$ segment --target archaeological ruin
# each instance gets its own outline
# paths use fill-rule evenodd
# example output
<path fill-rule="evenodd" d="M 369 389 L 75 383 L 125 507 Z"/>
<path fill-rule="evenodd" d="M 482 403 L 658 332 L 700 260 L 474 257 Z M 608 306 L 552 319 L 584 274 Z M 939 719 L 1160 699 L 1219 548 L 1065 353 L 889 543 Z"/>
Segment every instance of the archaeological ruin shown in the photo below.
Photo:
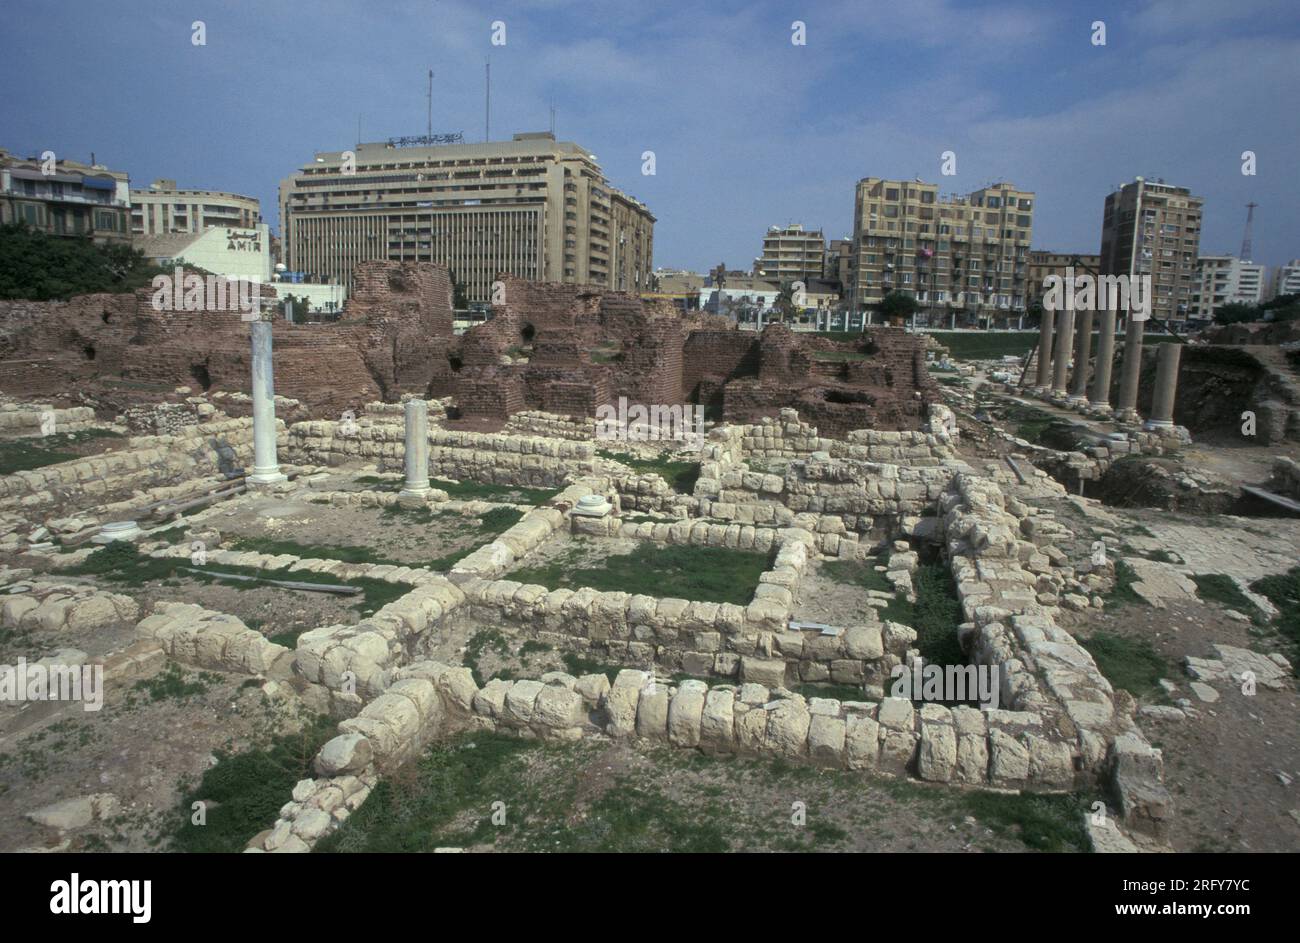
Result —
<path fill-rule="evenodd" d="M 324 730 L 275 811 L 236 839 L 247 852 L 338 850 L 366 840 L 373 807 L 435 752 L 486 738 L 787 763 L 851 777 L 855 791 L 887 779 L 951 793 L 1088 802 L 1071 820 L 1094 850 L 1167 850 L 1185 843 L 1163 743 L 1168 729 L 1204 723 L 1202 705 L 1231 696 L 1246 672 L 1259 686 L 1259 709 L 1274 712 L 1295 681 L 1285 650 L 1207 639 L 1182 666 L 1155 668 L 1147 690 L 1114 669 L 1112 609 L 1192 605 L 1208 560 L 1200 548 L 1251 526 L 1245 518 L 1182 527 L 1177 560 L 1158 554 L 1165 521 L 1130 522 L 1080 489 L 1136 455 L 1169 459 L 1194 446 L 1179 384 L 1210 361 L 1193 345 L 1143 344 L 1138 321 L 1118 358 L 1113 311 L 1072 321 L 1045 318 L 1037 357 L 996 380 L 994 364 L 956 367 L 925 336 L 885 326 L 848 340 L 683 314 L 628 294 L 502 277 L 490 319 L 457 334 L 445 268 L 373 261 L 358 266 L 355 291 L 338 321 L 312 324 L 154 309 L 148 292 L 0 304 L 0 433 L 12 455 L 0 480 L 3 686 L 19 679 L 11 663 L 101 670 L 112 731 L 157 722 L 210 689 Z M 65 847 L 99 828 L 108 847 L 136 847 L 128 829 L 107 827 L 133 795 L 234 813 L 203 773 L 232 763 L 221 729 L 244 721 L 184 715 L 206 738 L 197 758 L 96 729 L 123 761 L 90 792 L 75 764 L 52 797 L 0 790 L 8 848 Z M 703 441 L 601 432 L 597 411 L 616 404 L 703 407 Z M 1263 613 L 1275 607 L 1249 581 L 1285 570 L 1298 530 L 1283 518 L 1241 552 L 1242 573 L 1226 581 Z M 898 695 L 897 682 L 936 665 L 995 679 L 990 697 Z M 1037 445 L 983 411 L 1043 409 L 1051 422 L 1086 421 L 1083 446 Z M 4 703 L 5 736 L 17 744 L 47 723 L 91 723 L 92 713 Z M 1290 405 L 1264 412 L 1271 437 L 1294 434 Z M 1273 493 L 1296 492 L 1295 461 L 1279 461 Z M 17 761 L 3 773 L 16 785 L 46 773 Z M 199 783 L 181 794 L 153 766 Z"/>

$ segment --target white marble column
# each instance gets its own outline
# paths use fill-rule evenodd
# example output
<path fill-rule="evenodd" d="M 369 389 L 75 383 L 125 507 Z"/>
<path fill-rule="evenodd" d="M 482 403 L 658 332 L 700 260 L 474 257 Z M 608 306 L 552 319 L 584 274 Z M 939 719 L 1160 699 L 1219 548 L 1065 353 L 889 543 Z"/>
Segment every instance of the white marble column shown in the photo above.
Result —
<path fill-rule="evenodd" d="M 427 402 L 418 396 L 405 401 L 404 409 L 405 427 L 405 486 L 398 497 L 422 497 L 430 491 L 428 468 L 429 447 Z"/>
<path fill-rule="evenodd" d="M 1067 394 L 1067 381 L 1074 340 L 1074 310 L 1066 309 L 1059 313 L 1053 374 L 1052 391 L 1053 398 L 1064 398 Z"/>
<path fill-rule="evenodd" d="M 1137 410 L 1137 402 L 1141 368 L 1145 319 L 1134 319 L 1130 311 L 1126 332 L 1119 399 L 1117 406 L 1117 418 L 1123 422 L 1136 422 L 1139 418 Z"/>
<path fill-rule="evenodd" d="M 280 471 L 277 457 L 277 436 L 274 397 L 272 353 L 272 322 L 259 320 L 250 323 L 252 358 L 251 362 L 254 446 L 254 467 L 246 479 L 251 484 L 272 484 L 288 480 Z"/>

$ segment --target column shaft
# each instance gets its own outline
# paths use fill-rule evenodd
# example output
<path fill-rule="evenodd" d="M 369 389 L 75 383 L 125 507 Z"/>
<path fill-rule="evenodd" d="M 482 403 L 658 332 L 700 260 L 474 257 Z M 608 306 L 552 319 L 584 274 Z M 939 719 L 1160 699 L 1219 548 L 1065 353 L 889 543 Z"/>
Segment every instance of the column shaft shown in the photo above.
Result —
<path fill-rule="evenodd" d="M 1041 316 L 1040 330 L 1035 388 L 1040 392 L 1046 392 L 1050 387 L 1052 373 L 1051 369 L 1052 359 L 1052 343 L 1054 323 L 1054 311 L 1044 309 Z"/>
<path fill-rule="evenodd" d="M 428 470 L 428 455 L 429 451 L 428 432 L 427 403 L 423 398 L 413 397 L 405 402 L 404 408 L 405 430 L 405 484 L 401 495 L 425 495 L 430 489 Z"/>
<path fill-rule="evenodd" d="M 1172 341 L 1159 344 L 1157 355 L 1157 370 L 1151 415 L 1145 426 L 1149 428 L 1167 428 L 1173 426 L 1173 417 L 1182 344 Z"/>
<path fill-rule="evenodd" d="M 1118 409 L 1120 419 L 1127 422 L 1136 421 L 1138 417 L 1136 406 L 1141 368 L 1144 328 L 1145 320 L 1135 320 L 1130 312 L 1126 333 Z"/>
<path fill-rule="evenodd" d="M 1072 351 L 1074 335 L 1074 312 L 1070 310 L 1065 310 L 1060 313 L 1058 325 L 1052 388 L 1053 396 L 1067 394 L 1067 377 Z"/>
<path fill-rule="evenodd" d="M 247 480 L 255 484 L 269 484 L 287 480 L 278 467 L 273 379 L 272 344 L 272 322 L 259 320 L 250 323 L 254 446 L 254 466 Z"/>
<path fill-rule="evenodd" d="M 1075 367 L 1073 372 L 1070 401 L 1076 404 L 1086 404 L 1086 397 L 1094 313 L 1090 310 L 1076 312 Z"/>
<path fill-rule="evenodd" d="M 1094 408 L 1108 410 L 1110 406 L 1109 402 L 1110 388 L 1115 347 L 1116 312 L 1112 307 L 1101 311 L 1099 339 L 1090 403 Z"/>

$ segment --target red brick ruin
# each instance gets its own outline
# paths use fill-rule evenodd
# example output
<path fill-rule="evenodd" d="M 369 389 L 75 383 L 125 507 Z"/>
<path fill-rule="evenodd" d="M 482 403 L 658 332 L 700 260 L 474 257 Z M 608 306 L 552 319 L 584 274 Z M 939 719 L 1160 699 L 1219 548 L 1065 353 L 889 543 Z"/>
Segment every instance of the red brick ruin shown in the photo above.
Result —
<path fill-rule="evenodd" d="M 829 436 L 857 428 L 915 429 L 939 391 L 926 370 L 923 339 L 896 328 L 873 328 L 848 343 L 799 334 L 775 323 L 758 333 L 739 330 L 725 318 L 682 314 L 671 306 L 589 286 L 537 283 L 503 275 L 504 302 L 493 306 L 493 318 L 457 337 L 453 332 L 452 291 L 447 269 L 433 264 L 374 261 L 358 265 L 353 293 L 337 323 L 274 323 L 276 393 L 302 402 L 308 413 L 325 419 L 373 400 L 397 401 L 403 393 L 453 397 L 460 418 L 498 424 L 519 410 L 536 409 L 570 416 L 593 416 L 602 403 L 703 404 L 711 418 L 748 421 L 792 406 Z M 79 296 L 67 302 L 0 302 L 0 388 L 13 394 L 75 397 L 79 392 L 118 410 L 149 399 L 166 400 L 179 385 L 200 392 L 249 388 L 249 329 L 236 313 L 154 311 L 151 288 L 133 294 Z"/>

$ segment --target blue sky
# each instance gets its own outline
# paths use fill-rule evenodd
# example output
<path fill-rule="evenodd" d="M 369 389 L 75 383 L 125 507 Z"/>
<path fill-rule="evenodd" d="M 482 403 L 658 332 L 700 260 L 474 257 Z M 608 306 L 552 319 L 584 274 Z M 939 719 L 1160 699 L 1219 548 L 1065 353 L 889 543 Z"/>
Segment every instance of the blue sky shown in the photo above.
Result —
<path fill-rule="evenodd" d="M 1257 202 L 1254 259 L 1275 265 L 1300 255 L 1300 9 L 1293 0 L 1147 0 L 1087 3 L 830 0 L 779 3 L 565 0 L 508 3 L 435 0 L 32 1 L 6 5 L 0 46 L 0 145 L 25 154 L 46 150 L 127 170 L 136 186 L 166 176 L 185 186 L 226 189 L 257 196 L 275 228 L 277 183 L 319 150 L 341 150 L 355 143 L 359 114 L 364 141 L 425 131 L 425 70 L 435 69 L 433 127 L 482 140 L 484 62 L 492 61 L 492 137 L 548 128 L 551 102 L 557 108 L 557 135 L 591 148 L 614 185 L 647 202 L 657 217 L 655 264 L 666 267 L 749 267 L 768 225 L 800 222 L 840 237 L 851 227 L 854 182 L 862 176 L 920 177 L 961 193 L 1003 178 L 1037 193 L 1034 247 L 1097 252 L 1104 196 L 1139 173 L 1190 187 L 1206 199 L 1202 253 L 1237 252 L 1248 200 Z M 940 154 L 957 153 L 957 176 L 940 176 Z M 1257 175 L 1241 175 L 1243 150 L 1257 153 Z M 490 45 L 494 20 L 506 22 L 506 46 Z M 1091 23 L 1106 22 L 1106 46 L 1091 45 Z M 206 47 L 190 43 L 195 19 L 206 23 Z M 791 44 L 794 20 L 806 22 L 807 45 Z M 656 175 L 640 173 L 645 149 L 656 152 Z"/>

